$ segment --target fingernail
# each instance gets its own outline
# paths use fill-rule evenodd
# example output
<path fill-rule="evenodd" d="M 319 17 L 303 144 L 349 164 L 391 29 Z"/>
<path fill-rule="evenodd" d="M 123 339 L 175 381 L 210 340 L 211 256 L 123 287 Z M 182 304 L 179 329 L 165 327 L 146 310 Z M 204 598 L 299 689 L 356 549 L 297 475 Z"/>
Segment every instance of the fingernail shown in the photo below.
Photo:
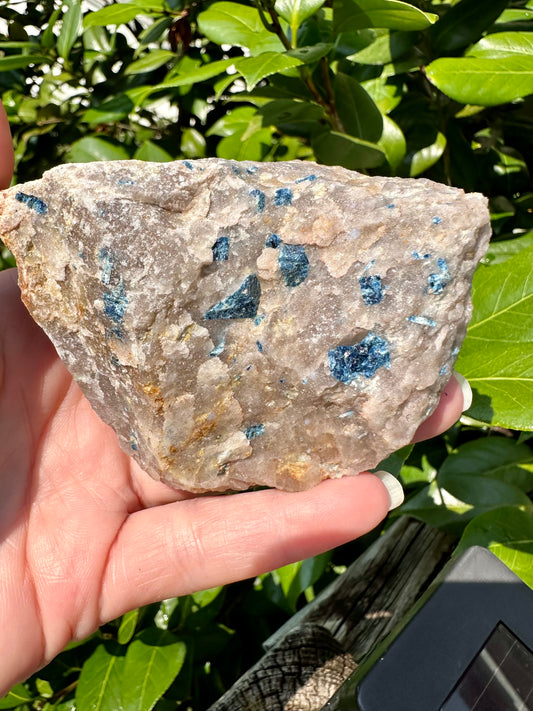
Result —
<path fill-rule="evenodd" d="M 458 382 L 461 388 L 463 396 L 463 412 L 467 411 L 471 407 L 473 399 L 473 395 L 471 387 L 467 379 L 462 375 L 456 371 L 454 371 L 454 376 Z"/>
<path fill-rule="evenodd" d="M 373 473 L 380 479 L 387 489 L 390 500 L 389 511 L 396 508 L 401 505 L 404 500 L 404 492 L 401 483 L 391 473 L 384 471 L 378 471 Z"/>

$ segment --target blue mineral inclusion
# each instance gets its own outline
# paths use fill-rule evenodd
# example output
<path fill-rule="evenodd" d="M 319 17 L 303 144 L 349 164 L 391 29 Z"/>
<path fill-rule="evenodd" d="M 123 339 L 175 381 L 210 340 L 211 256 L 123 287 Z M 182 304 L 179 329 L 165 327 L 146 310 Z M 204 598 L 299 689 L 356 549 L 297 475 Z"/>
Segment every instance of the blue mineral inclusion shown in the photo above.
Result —
<path fill-rule="evenodd" d="M 20 202 L 26 205 L 31 209 L 32 209 L 39 214 L 46 214 L 48 210 L 46 203 L 36 196 L 20 192 L 15 193 L 15 199 Z"/>
<path fill-rule="evenodd" d="M 296 180 L 295 183 L 298 184 L 307 181 L 311 182 L 316 180 L 317 178 L 315 174 L 311 174 L 309 175 Z"/>
<path fill-rule="evenodd" d="M 251 273 L 237 290 L 225 299 L 211 307 L 205 314 L 205 318 L 209 320 L 224 319 L 256 318 L 258 308 L 261 294 L 260 282 L 257 275 Z"/>
<path fill-rule="evenodd" d="M 212 247 L 214 261 L 227 261 L 229 257 L 229 237 L 223 236 L 218 238 Z"/>
<path fill-rule="evenodd" d="M 286 206 L 291 205 L 293 196 L 292 191 L 288 188 L 281 188 L 276 190 L 274 200 L 274 206 Z"/>
<path fill-rule="evenodd" d="M 130 185 L 130 186 L 134 185 L 134 181 L 131 179 L 119 179 L 117 182 L 118 185 Z"/>
<path fill-rule="evenodd" d="M 254 320 L 254 325 L 257 326 L 265 319 L 265 314 L 264 314 L 257 316 Z"/>
<path fill-rule="evenodd" d="M 410 322 L 423 326 L 435 327 L 437 325 L 435 320 L 424 316 L 415 315 L 411 315 L 406 319 Z"/>
<path fill-rule="evenodd" d="M 283 244 L 278 260 L 283 278 L 286 286 L 295 287 L 302 283 L 308 277 L 309 266 L 309 262 L 303 246 L 301 245 Z"/>
<path fill-rule="evenodd" d="M 193 165 L 190 161 L 186 160 L 184 160 L 183 163 L 190 171 L 194 170 L 194 166 Z"/>
<path fill-rule="evenodd" d="M 104 313 L 109 319 L 118 325 L 122 323 L 127 306 L 129 301 L 125 293 L 124 287 L 121 281 L 117 286 L 110 290 L 104 292 L 103 296 L 104 304 Z"/>
<path fill-rule="evenodd" d="M 439 216 L 434 216 L 432 219 L 433 224 L 437 225 L 441 223 L 442 222 L 442 218 L 438 217 Z"/>
<path fill-rule="evenodd" d="M 328 353 L 330 371 L 334 378 L 345 384 L 349 384 L 359 376 L 367 378 L 374 376 L 377 370 L 382 367 L 390 368 L 390 356 L 387 342 L 375 333 L 369 332 L 362 341 L 351 346 L 338 346 L 332 349 Z"/>
<path fill-rule="evenodd" d="M 246 168 L 246 172 L 249 174 L 255 174 L 260 169 L 256 166 L 251 166 Z"/>
<path fill-rule="evenodd" d="M 428 259 L 431 257 L 431 254 L 427 253 L 423 255 L 416 251 L 412 252 L 412 257 L 417 260 Z"/>
<path fill-rule="evenodd" d="M 440 369 L 438 374 L 442 376 L 447 374 L 448 372 L 448 368 L 446 364 L 444 364 Z"/>
<path fill-rule="evenodd" d="M 130 435 L 130 446 L 133 451 L 138 451 L 138 439 L 137 435 L 134 430 L 131 430 Z"/>
<path fill-rule="evenodd" d="M 383 289 L 380 275 L 374 275 L 372 276 L 363 276 L 359 277 L 359 282 L 363 300 L 366 305 L 375 305 L 380 303 L 383 298 Z"/>
<path fill-rule="evenodd" d="M 262 343 L 258 340 L 257 339 L 256 344 L 257 348 L 260 353 L 264 352 L 263 351 L 263 347 Z"/>
<path fill-rule="evenodd" d="M 225 341 L 226 340 L 222 339 L 217 346 L 216 346 L 211 350 L 209 356 L 214 357 L 221 355 L 224 350 L 225 346 Z"/>
<path fill-rule="evenodd" d="M 263 212 L 265 208 L 265 194 L 261 190 L 257 189 L 253 189 L 250 193 L 253 197 L 255 197 L 257 201 L 257 205 L 256 207 L 257 213 Z"/>
<path fill-rule="evenodd" d="M 249 427 L 245 430 L 245 435 L 249 441 L 254 439 L 264 434 L 265 430 L 264 424 L 256 424 Z"/>
<path fill-rule="evenodd" d="M 265 242 L 265 246 L 268 247 L 274 248 L 278 248 L 282 241 L 279 235 L 273 233 L 269 235 L 269 236 Z"/>
<path fill-rule="evenodd" d="M 440 272 L 433 273 L 428 276 L 428 292 L 438 295 L 442 293 L 444 289 L 448 284 L 450 279 L 450 275 L 446 260 L 443 258 L 438 258 L 437 263 Z"/>

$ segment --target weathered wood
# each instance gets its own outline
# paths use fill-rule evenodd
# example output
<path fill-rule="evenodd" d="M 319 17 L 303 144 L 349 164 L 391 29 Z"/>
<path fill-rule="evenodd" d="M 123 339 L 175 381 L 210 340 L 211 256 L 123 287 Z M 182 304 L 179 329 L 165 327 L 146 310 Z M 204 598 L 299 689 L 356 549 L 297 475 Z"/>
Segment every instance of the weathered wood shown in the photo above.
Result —
<path fill-rule="evenodd" d="M 450 557 L 453 538 L 413 519 L 401 517 L 351 565 L 348 570 L 276 632 L 265 644 L 268 653 L 228 691 L 209 711 L 319 711 L 354 667 L 385 638 L 411 608 Z M 346 653 L 350 654 L 351 664 L 346 662 Z"/>

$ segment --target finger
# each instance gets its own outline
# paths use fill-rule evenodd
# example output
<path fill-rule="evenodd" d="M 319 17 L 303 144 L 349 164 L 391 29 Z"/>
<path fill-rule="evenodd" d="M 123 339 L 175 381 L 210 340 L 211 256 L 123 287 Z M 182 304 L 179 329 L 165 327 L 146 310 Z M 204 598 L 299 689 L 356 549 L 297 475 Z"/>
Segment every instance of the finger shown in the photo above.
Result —
<path fill-rule="evenodd" d="M 471 392 L 470 387 L 465 379 L 461 376 L 457 374 L 451 378 L 443 392 L 438 406 L 431 416 L 419 427 L 412 441 L 417 442 L 434 437 L 450 428 L 459 418 L 464 410 L 468 408 L 471 402 Z"/>
<path fill-rule="evenodd" d="M 323 482 L 309 491 L 293 493 L 270 490 L 244 493 L 232 496 L 198 498 L 140 511 L 130 515 L 120 532 L 110 553 L 102 588 L 101 621 L 110 620 L 130 609 L 155 601 L 248 578 L 319 553 L 352 540 L 370 531 L 385 517 L 390 505 L 389 492 L 377 477 L 367 473 Z"/>
<path fill-rule="evenodd" d="M 14 164 L 14 157 L 12 141 L 8 120 L 3 106 L 0 101 L 0 189 L 7 188 L 10 184 L 13 172 Z"/>

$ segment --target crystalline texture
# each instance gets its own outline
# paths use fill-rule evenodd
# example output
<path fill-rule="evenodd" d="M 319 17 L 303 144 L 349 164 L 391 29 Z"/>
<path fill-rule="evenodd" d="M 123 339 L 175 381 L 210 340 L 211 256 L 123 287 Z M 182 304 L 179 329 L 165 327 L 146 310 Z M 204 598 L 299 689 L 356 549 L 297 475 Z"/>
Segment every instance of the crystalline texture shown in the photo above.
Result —
<path fill-rule="evenodd" d="M 114 427 L 122 446 L 149 474 L 174 486 L 198 492 L 264 485 L 293 490 L 307 488 L 324 479 L 371 468 L 395 449 L 408 443 L 419 424 L 434 408 L 449 377 L 471 313 L 469 292 L 473 272 L 490 238 L 485 198 L 428 181 L 362 176 L 346 170 L 301 162 L 258 164 L 208 159 L 167 164 L 120 162 L 60 166 L 44 174 L 43 179 L 4 191 L 0 200 L 0 234 L 17 258 L 24 302 L 37 322 L 42 326 L 100 417 Z"/>

